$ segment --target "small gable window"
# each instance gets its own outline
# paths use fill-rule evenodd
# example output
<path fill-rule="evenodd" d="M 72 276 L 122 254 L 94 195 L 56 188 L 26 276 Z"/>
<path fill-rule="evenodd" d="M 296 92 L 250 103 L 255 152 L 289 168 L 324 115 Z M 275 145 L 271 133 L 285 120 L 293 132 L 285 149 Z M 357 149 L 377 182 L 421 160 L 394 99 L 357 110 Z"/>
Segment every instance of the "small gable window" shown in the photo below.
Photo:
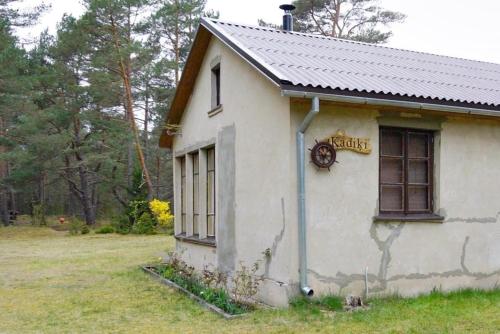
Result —
<path fill-rule="evenodd" d="M 220 92 L 221 84 L 221 80 L 220 63 L 219 63 L 212 67 L 211 74 L 211 100 L 212 100 L 211 104 L 211 108 L 214 109 L 220 106 L 221 104 L 221 90 Z"/>

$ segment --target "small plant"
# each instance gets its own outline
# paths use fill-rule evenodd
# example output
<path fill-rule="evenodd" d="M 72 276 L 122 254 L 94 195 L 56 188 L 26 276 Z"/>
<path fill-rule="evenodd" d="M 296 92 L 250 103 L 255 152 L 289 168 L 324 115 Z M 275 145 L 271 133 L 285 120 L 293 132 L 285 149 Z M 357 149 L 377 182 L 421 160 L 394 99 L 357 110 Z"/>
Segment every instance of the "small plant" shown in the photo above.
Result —
<path fill-rule="evenodd" d="M 33 205 L 32 214 L 32 224 L 36 226 L 45 226 L 47 225 L 45 217 L 45 208 L 43 204 L 35 204 Z"/>
<path fill-rule="evenodd" d="M 241 303 L 235 299 L 226 291 L 227 275 L 221 272 L 216 269 L 212 271 L 206 266 L 200 275 L 196 272 L 194 268 L 185 263 L 176 253 L 171 253 L 166 263 L 160 265 L 156 267 L 157 272 L 162 276 L 187 290 L 197 296 L 230 314 L 240 314 L 253 308 L 253 306 L 247 302 Z"/>
<path fill-rule="evenodd" d="M 69 227 L 69 231 L 70 235 L 75 235 L 79 234 L 82 230 L 85 224 L 79 219 L 75 217 L 72 217 L 70 220 Z"/>
<path fill-rule="evenodd" d="M 81 229 L 81 233 L 82 235 L 89 234 L 90 232 L 90 230 L 88 226 L 86 225 L 84 225 Z"/>
<path fill-rule="evenodd" d="M 144 212 L 132 227 L 132 228 L 131 232 L 135 234 L 154 234 L 156 233 L 155 229 L 155 225 L 153 220 L 151 216 L 148 212 Z"/>
<path fill-rule="evenodd" d="M 327 295 L 317 298 L 313 298 L 302 296 L 297 297 L 290 302 L 290 305 L 296 309 L 301 310 L 308 310 L 314 313 L 320 314 L 320 310 L 333 311 L 339 311 L 343 309 L 343 300 L 341 297 L 333 295 Z"/>
<path fill-rule="evenodd" d="M 249 303 L 258 291 L 258 287 L 262 281 L 262 277 L 256 275 L 259 268 L 257 261 L 250 268 L 240 263 L 240 269 L 236 271 L 232 279 L 232 293 L 235 300 L 240 303 Z"/>
<path fill-rule="evenodd" d="M 202 272 L 201 279 L 203 283 L 204 284 L 209 287 L 213 288 L 220 289 L 226 288 L 228 279 L 227 274 L 218 270 L 217 268 L 210 270 L 208 266 L 205 266 Z"/>
<path fill-rule="evenodd" d="M 132 226 L 133 225 L 128 216 L 124 215 L 123 215 L 113 219 L 111 224 L 115 231 L 120 234 L 128 234 L 131 232 Z"/>
<path fill-rule="evenodd" d="M 114 233 L 115 231 L 113 227 L 109 225 L 105 225 L 99 228 L 94 232 L 97 234 L 107 234 Z"/>

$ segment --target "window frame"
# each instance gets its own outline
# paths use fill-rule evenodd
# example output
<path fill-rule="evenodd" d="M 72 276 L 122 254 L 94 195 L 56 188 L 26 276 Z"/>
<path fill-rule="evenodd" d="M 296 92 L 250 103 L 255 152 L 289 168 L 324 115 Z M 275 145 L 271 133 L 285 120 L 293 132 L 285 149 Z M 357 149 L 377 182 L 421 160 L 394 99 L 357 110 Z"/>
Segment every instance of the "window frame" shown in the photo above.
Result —
<path fill-rule="evenodd" d="M 200 206 L 200 177 L 199 179 L 200 171 L 200 155 L 198 151 L 191 154 L 192 162 L 192 185 L 193 189 L 192 194 L 192 205 L 193 211 L 192 230 L 193 236 L 198 237 L 199 235 L 199 228 Z"/>
<path fill-rule="evenodd" d="M 217 204 L 216 179 L 216 151 L 215 147 L 210 147 L 206 149 L 207 165 L 206 173 L 207 171 L 206 180 L 206 193 L 207 191 L 206 199 L 207 203 L 206 204 L 206 232 L 207 238 L 215 238 L 216 234 L 216 208 Z M 209 233 L 209 224 L 210 218 L 212 218 L 213 234 Z M 213 169 L 211 169 L 210 162 L 210 152 L 213 152 Z M 210 173 L 212 173 L 213 184 L 210 186 Z M 211 189 L 212 194 L 209 194 Z M 212 203 L 209 203 L 210 198 Z M 212 210 L 209 209 L 213 206 Z"/>
<path fill-rule="evenodd" d="M 418 217 L 423 217 L 434 216 L 434 175 L 435 171 L 434 164 L 434 145 L 435 131 L 400 127 L 395 127 L 381 126 L 379 130 L 379 215 L 389 217 L 398 217 L 410 219 Z M 402 210 L 383 210 L 382 205 L 382 186 L 400 185 L 403 187 Z M 394 182 L 382 182 L 382 163 L 384 159 L 402 159 L 403 167 L 402 182 L 398 183 Z M 402 134 L 402 156 L 383 155 L 382 144 L 383 132 L 394 132 Z M 428 209 L 420 210 L 410 209 L 410 203 L 408 194 L 411 187 L 427 187 L 427 197 Z M 409 140 L 411 135 L 423 135 L 427 136 L 426 142 L 428 153 L 428 157 L 409 157 Z M 409 182 L 409 161 L 427 161 L 427 183 Z"/>
<path fill-rule="evenodd" d="M 186 156 L 183 156 L 179 158 L 180 160 L 180 179 L 181 183 L 180 188 L 181 192 L 180 196 L 181 204 L 180 209 L 181 207 L 181 223 L 180 230 L 182 234 L 186 234 L 187 232 L 187 181 L 186 160 Z"/>
<path fill-rule="evenodd" d="M 211 67 L 211 109 L 213 110 L 219 108 L 221 105 L 221 68 L 220 63 L 218 63 Z"/>

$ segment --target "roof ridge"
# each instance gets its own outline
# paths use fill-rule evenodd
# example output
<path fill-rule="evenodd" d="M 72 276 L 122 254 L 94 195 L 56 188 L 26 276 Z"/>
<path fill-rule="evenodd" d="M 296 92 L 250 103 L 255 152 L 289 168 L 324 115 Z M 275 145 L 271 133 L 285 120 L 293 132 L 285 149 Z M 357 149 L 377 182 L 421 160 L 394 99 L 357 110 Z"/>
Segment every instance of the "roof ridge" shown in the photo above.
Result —
<path fill-rule="evenodd" d="M 427 52 L 406 49 L 364 42 L 357 41 L 334 37 L 293 31 L 288 31 L 267 27 L 255 25 L 232 22 L 230 21 L 204 17 L 203 19 L 207 20 L 224 25 L 224 24 L 253 29 L 275 32 L 284 34 L 299 35 L 311 38 L 316 38 L 321 39 L 332 40 L 340 42 L 355 44 L 369 46 L 384 49 L 388 49 L 419 54 L 423 55 L 427 55 L 445 58 L 477 63 L 487 64 L 491 65 L 500 66 L 500 63 L 496 63 L 488 61 L 471 59 L 460 57 L 439 54 Z"/>

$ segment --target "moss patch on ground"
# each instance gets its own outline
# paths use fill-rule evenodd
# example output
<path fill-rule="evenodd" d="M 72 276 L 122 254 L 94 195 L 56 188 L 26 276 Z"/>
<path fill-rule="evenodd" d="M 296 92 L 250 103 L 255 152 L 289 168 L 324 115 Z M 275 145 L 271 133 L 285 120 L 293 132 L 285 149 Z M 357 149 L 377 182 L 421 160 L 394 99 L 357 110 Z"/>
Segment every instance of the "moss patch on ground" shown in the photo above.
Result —
<path fill-rule="evenodd" d="M 173 238 L 164 235 L 144 236 L 125 236 L 113 234 L 69 236 L 67 232 L 60 232 L 47 228 L 19 227 L 0 227 L 0 322 L 0 333 L 229 333 L 487 333 L 500 333 L 500 291 L 483 292 L 469 291 L 447 294 L 436 293 L 413 299 L 391 298 L 371 301 L 371 310 L 352 313 L 327 311 L 317 305 L 306 303 L 299 303 L 287 310 L 258 310 L 243 318 L 227 321 L 200 306 L 182 294 L 159 284 L 141 271 L 137 266 L 156 260 L 161 254 L 173 248 Z"/>

